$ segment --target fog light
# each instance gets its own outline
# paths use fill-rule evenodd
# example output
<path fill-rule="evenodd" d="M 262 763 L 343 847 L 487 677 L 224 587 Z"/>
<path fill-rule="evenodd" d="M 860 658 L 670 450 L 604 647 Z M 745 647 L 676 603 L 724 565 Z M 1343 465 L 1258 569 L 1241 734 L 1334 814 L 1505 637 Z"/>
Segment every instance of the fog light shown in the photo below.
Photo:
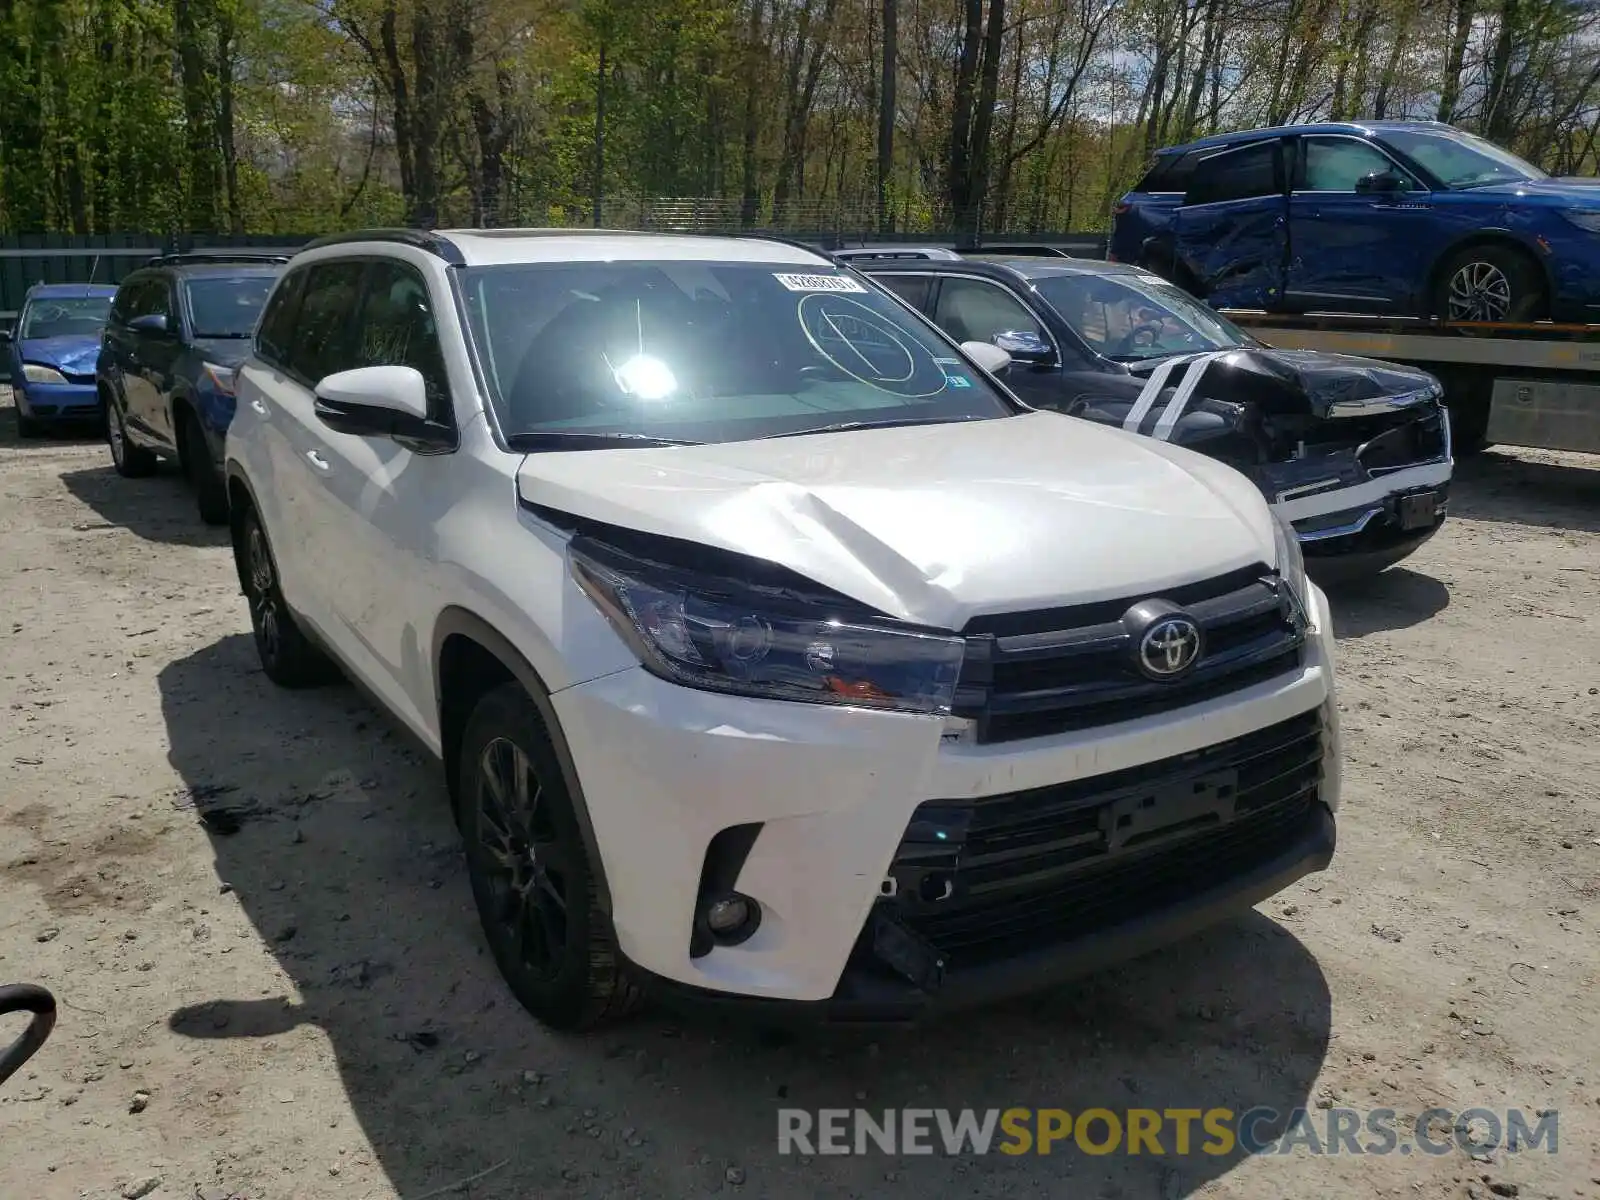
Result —
<path fill-rule="evenodd" d="M 700 907 L 700 922 L 714 943 L 725 946 L 738 944 L 748 939 L 760 925 L 761 908 L 755 900 L 734 892 L 726 892 L 703 898 Z"/>
<path fill-rule="evenodd" d="M 706 915 L 707 925 L 714 934 L 722 935 L 732 932 L 744 924 L 749 914 L 749 906 L 743 898 L 735 896 L 716 900 L 708 906 Z"/>

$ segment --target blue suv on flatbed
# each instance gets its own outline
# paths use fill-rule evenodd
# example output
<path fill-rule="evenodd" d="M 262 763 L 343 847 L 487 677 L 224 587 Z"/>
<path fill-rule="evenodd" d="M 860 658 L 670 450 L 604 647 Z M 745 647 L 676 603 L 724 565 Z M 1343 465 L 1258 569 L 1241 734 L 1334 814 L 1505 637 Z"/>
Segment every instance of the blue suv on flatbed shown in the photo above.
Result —
<path fill-rule="evenodd" d="M 1528 322 L 1545 318 L 1574 323 L 1600 323 L 1600 178 L 1555 178 L 1491 143 L 1442 123 L 1380 122 L 1291 126 L 1215 136 L 1158 152 L 1139 184 L 1116 205 L 1109 256 L 1162 275 L 1219 307 L 1280 312 L 1328 311 L 1438 317 L 1450 321 Z"/>

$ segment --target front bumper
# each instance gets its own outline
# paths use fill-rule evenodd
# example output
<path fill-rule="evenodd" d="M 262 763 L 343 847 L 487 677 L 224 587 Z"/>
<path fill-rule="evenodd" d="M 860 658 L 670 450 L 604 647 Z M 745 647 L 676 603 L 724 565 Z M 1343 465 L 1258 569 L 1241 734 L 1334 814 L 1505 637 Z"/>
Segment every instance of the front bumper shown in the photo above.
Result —
<path fill-rule="evenodd" d="M 42 420 L 75 421 L 96 419 L 99 414 L 98 394 L 94 384 L 45 384 L 13 380 L 14 394 L 20 410 L 24 415 Z"/>
<path fill-rule="evenodd" d="M 943 719 L 753 700 L 685 690 L 634 668 L 561 691 L 552 697 L 582 785 L 608 884 L 621 954 L 664 987 L 749 1001 L 782 1001 L 816 1006 L 832 1015 L 902 1015 L 1027 991 L 1137 953 L 1247 907 L 1329 860 L 1340 787 L 1338 720 L 1332 703 L 1333 647 L 1326 598 L 1312 589 L 1313 632 L 1298 670 L 1155 717 L 988 746 L 947 742 Z M 1215 874 L 1204 852 L 1183 860 L 1186 884 L 1126 921 L 1100 911 L 1086 927 L 949 965 L 935 986 L 862 965 L 862 957 L 914 821 L 929 803 L 1001 802 L 1033 789 L 1086 788 L 1115 773 L 1203 758 L 1214 747 L 1319 713 L 1321 768 L 1295 826 L 1236 872 Z M 736 889 L 762 905 L 761 926 L 747 942 L 691 955 L 692 919 L 712 839 L 733 826 L 760 826 L 737 870 Z"/>
<path fill-rule="evenodd" d="M 1278 512 L 1295 527 L 1310 572 L 1322 583 L 1370 575 L 1404 559 L 1438 532 L 1447 516 L 1453 460 L 1449 423 L 1441 409 L 1411 423 L 1412 451 L 1424 450 L 1427 456 L 1411 462 L 1392 447 L 1367 454 L 1384 439 L 1377 436 L 1363 448 L 1352 444 L 1345 449 L 1252 468 L 1250 473 Z M 1385 437 L 1402 437 L 1408 432 L 1404 424 L 1395 426 Z"/>

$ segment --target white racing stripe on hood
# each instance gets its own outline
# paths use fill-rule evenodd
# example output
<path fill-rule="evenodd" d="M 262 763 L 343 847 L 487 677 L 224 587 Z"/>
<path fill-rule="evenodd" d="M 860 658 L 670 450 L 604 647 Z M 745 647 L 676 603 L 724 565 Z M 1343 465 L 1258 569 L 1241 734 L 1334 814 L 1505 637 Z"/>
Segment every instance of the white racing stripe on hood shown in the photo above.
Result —
<path fill-rule="evenodd" d="M 772 561 L 896 617 L 937 628 L 960 629 L 975 615 L 1050 607 L 1152 592 L 1273 558 L 1271 516 L 1258 490 L 1237 472 L 1188 451 L 1059 414 L 1031 413 L 1011 418 L 694 446 L 537 453 L 526 456 L 518 473 L 520 495 L 529 503 L 607 524 L 711 546 Z"/>

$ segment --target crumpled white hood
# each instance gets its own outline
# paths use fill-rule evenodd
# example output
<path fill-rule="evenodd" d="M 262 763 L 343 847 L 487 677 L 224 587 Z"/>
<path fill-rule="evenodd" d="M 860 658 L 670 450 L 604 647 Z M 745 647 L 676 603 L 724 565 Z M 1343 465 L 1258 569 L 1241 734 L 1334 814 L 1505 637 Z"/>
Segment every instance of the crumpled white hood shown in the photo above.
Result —
<path fill-rule="evenodd" d="M 956 631 L 976 615 L 1096 601 L 1160 589 L 1274 559 L 1272 519 L 1260 492 L 1241 475 L 1216 461 L 1163 443 L 1054 413 L 1033 413 L 1007 419 L 848 432 L 698 446 L 533 453 L 517 472 L 520 494 L 527 502 L 609 524 L 704 544 L 772 561 L 898 618 Z"/>

